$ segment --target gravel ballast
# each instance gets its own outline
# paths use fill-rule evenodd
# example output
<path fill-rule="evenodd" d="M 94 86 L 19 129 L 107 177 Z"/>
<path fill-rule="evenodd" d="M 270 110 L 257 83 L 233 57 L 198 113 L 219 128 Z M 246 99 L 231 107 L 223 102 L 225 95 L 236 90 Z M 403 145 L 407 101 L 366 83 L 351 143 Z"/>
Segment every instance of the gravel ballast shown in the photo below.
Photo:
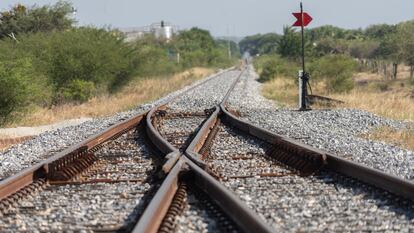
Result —
<path fill-rule="evenodd" d="M 131 228 L 144 209 L 161 182 L 156 177 L 160 165 L 158 158 L 146 144 L 142 132 L 132 130 L 117 139 L 106 144 L 99 150 L 95 154 L 98 160 L 92 168 L 85 174 L 73 181 L 83 183 L 55 185 L 49 185 L 31 196 L 26 197 L 15 206 L 7 210 L 0 219 L 0 232 L 28 231 L 33 232 L 65 232 L 69 231 L 80 232 L 113 231 L 124 230 Z"/>
<path fill-rule="evenodd" d="M 254 71 L 251 65 L 243 76 L 241 82 L 237 85 L 235 90 L 232 94 L 229 101 L 231 108 L 239 110 L 243 119 L 276 133 L 282 135 L 295 139 L 311 146 L 330 152 L 337 155 L 354 161 L 409 180 L 414 180 L 414 152 L 381 142 L 364 139 L 360 135 L 368 133 L 376 128 L 384 126 L 390 127 L 396 129 L 402 129 L 408 126 L 406 123 L 383 118 L 362 110 L 350 109 L 316 110 L 302 112 L 291 109 L 278 108 L 273 103 L 266 99 L 260 94 L 261 84 L 256 81 L 257 75 Z"/>
<path fill-rule="evenodd" d="M 316 175 L 308 177 L 299 177 L 264 154 L 268 144 L 222 124 L 213 145 L 208 163 L 223 179 L 223 184 L 232 191 L 276 230 L 285 232 L 320 231 L 369 231 L 414 232 L 414 204 L 390 194 L 329 171 L 323 170 Z M 377 127 L 386 126 L 397 129 L 406 127 L 405 123 L 386 119 L 364 111 L 351 109 L 317 110 L 303 112 L 280 108 L 260 95 L 261 84 L 256 81 L 257 75 L 250 65 L 230 97 L 230 108 L 239 111 L 243 119 L 279 134 L 284 135 L 312 146 L 404 178 L 414 180 L 414 153 L 389 144 L 363 139 L 359 135 L 368 133 Z M 115 178 L 122 179 L 145 179 L 142 183 L 94 184 L 49 186 L 34 197 L 26 200 L 7 216 L 0 219 L 0 231 L 3 225 L 12 232 L 16 228 L 26 229 L 59 230 L 71 222 L 79 223 L 79 227 L 74 226 L 69 230 L 86 230 L 104 228 L 118 228 L 142 212 L 144 195 L 155 185 L 147 183 L 154 162 L 142 152 L 148 151 L 140 146 L 128 149 L 126 153 L 134 157 L 133 162 L 126 159 L 122 166 L 108 164 L 101 174 L 93 174 L 89 179 Z M 142 113 L 161 103 L 170 100 L 191 87 L 187 87 L 152 103 L 140 106 L 133 110 L 109 117 L 91 120 L 82 124 L 44 133 L 30 141 L 15 146 L 0 155 L 0 180 L 18 172 L 112 125 L 137 114 Z M 218 105 L 240 72 L 235 69 L 200 81 L 196 83 L 207 82 L 168 104 L 167 113 L 200 112 Z M 189 207 L 179 221 L 182 226 L 178 230 L 184 232 L 215 231 L 217 223 L 203 208 L 190 191 Z M 180 133 L 191 134 L 205 118 L 195 117 L 186 120 L 190 127 L 174 119 L 167 120 L 161 133 L 165 135 Z M 125 146 L 122 142 L 120 147 L 103 147 L 97 155 L 110 158 L 120 156 L 117 150 Z M 117 167 L 128 169 L 134 165 L 139 172 L 119 176 L 112 172 Z M 88 216 L 97 216 L 92 226 L 87 225 Z M 34 215 L 24 214 L 24 211 L 36 211 Z M 132 135 L 125 134 L 124 139 L 130 140 Z M 38 209 L 33 210 L 33 206 L 42 206 Z"/>
<path fill-rule="evenodd" d="M 208 97 L 207 91 L 212 91 L 216 88 L 220 88 L 221 80 L 233 79 L 233 74 L 228 75 L 238 71 L 231 71 L 225 70 L 213 75 L 212 75 L 189 86 L 166 96 L 156 101 L 139 106 L 135 109 L 130 111 L 124 112 L 108 117 L 94 119 L 81 124 L 43 133 L 31 140 L 14 146 L 4 152 L 0 153 L 0 180 L 10 176 L 28 167 L 54 155 L 54 154 L 80 142 L 93 135 L 98 133 L 112 125 L 138 114 L 144 113 L 155 106 L 168 101 L 180 94 L 193 87 L 204 82 L 203 87 L 196 88 L 197 91 L 193 92 L 192 97 L 187 97 L 190 102 L 193 98 L 193 105 L 200 105 L 199 109 L 203 109 L 207 106 L 213 107 L 217 102 L 221 95 L 214 97 Z M 194 98 L 199 99 L 198 103 Z M 204 86 L 206 89 L 203 93 Z"/>
<path fill-rule="evenodd" d="M 243 201 L 278 232 L 330 232 L 334 231 L 343 232 L 374 232 L 372 231 L 409 232 L 414 231 L 414 203 L 407 201 L 400 201 L 394 196 L 386 192 L 366 185 L 349 178 L 344 177 L 330 171 L 322 171 L 313 176 L 302 177 L 288 170 L 266 155 L 265 151 L 269 148 L 268 144 L 250 136 L 245 135 L 226 126 L 220 126 L 220 131 L 214 141 L 208 161 L 209 166 L 223 178 L 222 183 L 231 190 Z"/>

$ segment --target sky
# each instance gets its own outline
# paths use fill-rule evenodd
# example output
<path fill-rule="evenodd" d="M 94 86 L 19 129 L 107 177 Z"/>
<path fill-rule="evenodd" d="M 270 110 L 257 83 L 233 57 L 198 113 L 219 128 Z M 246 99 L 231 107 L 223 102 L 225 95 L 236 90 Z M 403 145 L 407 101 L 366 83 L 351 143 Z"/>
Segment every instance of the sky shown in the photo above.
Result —
<path fill-rule="evenodd" d="M 199 27 L 209 30 L 215 36 L 232 36 L 243 37 L 251 34 L 274 32 L 281 33 L 284 25 L 291 25 L 295 20 L 291 13 L 299 11 L 299 0 L 177 0 L 79 0 L 67 0 L 73 4 L 77 11 L 74 16 L 79 25 L 109 26 L 113 28 L 124 28 L 145 26 L 163 20 L 172 23 L 182 29 L 187 29 L 193 27 Z M 414 0 L 303 0 L 304 8 L 313 18 L 310 28 L 328 24 L 345 28 L 362 28 L 374 24 L 382 23 L 395 24 L 399 22 L 414 19 Z M 0 10 L 5 10 L 18 3 L 29 5 L 37 5 L 52 4 L 58 2 L 51 0 L 0 0 Z"/>

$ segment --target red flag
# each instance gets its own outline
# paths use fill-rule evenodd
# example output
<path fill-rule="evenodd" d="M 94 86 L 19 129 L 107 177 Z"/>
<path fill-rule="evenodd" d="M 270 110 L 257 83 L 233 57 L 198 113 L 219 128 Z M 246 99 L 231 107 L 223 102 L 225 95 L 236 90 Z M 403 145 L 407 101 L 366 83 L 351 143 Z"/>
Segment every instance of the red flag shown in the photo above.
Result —
<path fill-rule="evenodd" d="M 297 19 L 297 20 L 293 25 L 293 26 L 298 27 L 302 27 L 302 26 L 304 27 L 308 25 L 312 20 L 312 18 L 308 13 L 304 12 L 303 13 L 303 20 L 302 19 L 302 15 L 299 11 L 299 13 L 293 13 L 293 14 Z M 302 24 L 303 21 L 303 25 Z"/>

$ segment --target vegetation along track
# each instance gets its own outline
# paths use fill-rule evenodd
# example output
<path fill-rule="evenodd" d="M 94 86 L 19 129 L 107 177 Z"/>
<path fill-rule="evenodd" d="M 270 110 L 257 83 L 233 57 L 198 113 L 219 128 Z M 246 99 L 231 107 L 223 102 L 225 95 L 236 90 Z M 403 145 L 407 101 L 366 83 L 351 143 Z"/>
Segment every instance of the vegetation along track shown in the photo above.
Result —
<path fill-rule="evenodd" d="M 137 117 L 113 127 L 100 135 L 63 152 L 52 158 L 1 182 L 0 189 L 3 209 L 11 210 L 10 204 L 17 201 L 17 209 L 29 213 L 33 210 L 29 203 L 45 203 L 43 197 L 51 193 L 60 197 L 75 197 L 79 195 L 85 204 L 105 203 L 118 194 L 120 203 L 125 200 L 124 209 L 119 210 L 121 216 L 101 217 L 100 222 L 94 222 L 99 214 L 88 212 L 85 227 L 92 231 L 102 229 L 141 232 L 184 232 L 197 231 L 254 232 L 325 230 L 398 230 L 398 226 L 410 230 L 413 222 L 413 202 L 414 185 L 410 182 L 340 158 L 334 155 L 314 149 L 250 124 L 237 118 L 236 114 L 226 108 L 226 100 L 243 72 L 230 69 L 218 84 L 199 85 L 189 90 L 184 94 Z M 139 152 L 133 152 L 132 158 L 124 158 L 118 150 L 127 151 L 138 144 L 146 146 L 155 156 L 137 156 Z M 96 207 L 107 214 L 113 211 L 111 204 Z M 27 194 L 37 189 L 39 193 L 30 199 Z M 103 201 L 95 199 L 100 192 L 110 197 L 102 197 Z M 19 215 L 19 211 L 6 213 L 12 217 Z M 130 166 L 137 166 L 138 173 L 130 171 Z M 42 225 L 51 227 L 52 223 L 45 221 Z M 93 187 L 95 195 L 90 186 L 100 184 L 104 187 Z M 213 97 L 202 93 L 216 93 Z M 51 213 L 47 209 L 40 213 Z M 125 190 L 120 184 L 126 184 Z M 69 227 L 63 223 L 60 227 Z M 119 171 L 113 172 L 115 166 Z M 115 217 L 122 220 L 114 221 Z M 136 148 L 131 150 L 142 151 Z"/>

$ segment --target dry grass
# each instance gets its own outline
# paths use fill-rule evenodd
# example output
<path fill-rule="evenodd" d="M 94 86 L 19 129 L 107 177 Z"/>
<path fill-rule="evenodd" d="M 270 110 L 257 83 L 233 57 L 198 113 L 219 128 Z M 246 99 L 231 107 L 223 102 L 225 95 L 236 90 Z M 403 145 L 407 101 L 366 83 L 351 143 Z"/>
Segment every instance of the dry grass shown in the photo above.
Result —
<path fill-rule="evenodd" d="M 409 82 L 408 78 L 409 74 L 402 68 L 400 73 L 401 77 L 396 80 L 388 81 L 381 79 L 382 78 L 379 74 L 364 73 L 360 73 L 356 75 L 357 84 L 356 88 L 349 93 L 341 94 L 331 94 L 330 97 L 342 100 L 345 102 L 344 107 L 362 109 L 388 118 L 400 120 L 406 120 L 414 122 L 414 87 Z M 364 79 L 364 82 L 357 82 Z"/>
<path fill-rule="evenodd" d="M 383 141 L 389 143 L 412 150 L 414 150 L 414 125 L 411 129 L 399 130 L 392 129 L 388 127 L 382 127 L 377 129 L 371 133 L 366 135 L 362 135 L 363 138 L 366 138 L 372 140 Z"/>
<path fill-rule="evenodd" d="M 279 77 L 265 83 L 263 86 L 262 93 L 265 97 L 269 99 L 274 100 L 280 105 L 290 107 L 297 105 L 298 97 L 298 88 L 294 81 L 294 80 L 287 78 L 283 77 Z"/>
<path fill-rule="evenodd" d="M 405 76 L 393 81 L 384 81 L 378 74 L 360 73 L 355 76 L 357 85 L 355 89 L 348 93 L 338 94 L 330 94 L 326 93 L 323 83 L 313 84 L 312 86 L 314 93 L 326 96 L 346 102 L 336 107 L 343 108 L 352 108 L 365 110 L 391 119 L 404 120 L 414 122 L 414 89 L 409 83 L 406 72 Z M 298 97 L 298 87 L 294 80 L 280 77 L 264 84 L 262 92 L 265 97 L 276 101 L 283 106 L 293 107 L 297 107 Z M 414 150 L 414 123 L 410 129 L 398 131 L 390 128 L 380 128 L 367 135 L 362 135 L 362 137 L 374 140 L 386 142 L 409 149 Z M 311 108 L 325 108 L 325 106 L 320 106 L 316 105 Z"/>
<path fill-rule="evenodd" d="M 388 118 L 400 120 L 405 120 L 414 121 L 414 99 L 409 97 L 407 93 L 401 92 L 372 92 L 366 89 L 358 88 L 347 94 L 338 94 L 330 95 L 330 97 L 344 101 L 346 103 L 342 106 L 344 107 L 362 109 Z"/>
<path fill-rule="evenodd" d="M 287 107 L 298 107 L 298 85 L 293 78 L 289 78 L 283 77 L 279 77 L 267 82 L 263 86 L 262 93 L 266 98 L 271 99 L 276 101 L 279 105 Z M 313 83 L 312 88 L 313 92 L 320 93 L 325 89 L 325 83 Z"/>
<path fill-rule="evenodd" d="M 69 119 L 87 117 L 98 117 L 110 115 L 118 112 L 127 110 L 143 103 L 155 100 L 167 94 L 180 89 L 187 85 L 188 85 L 214 72 L 214 69 L 200 68 L 193 68 L 193 69 L 168 77 L 147 78 L 135 80 L 121 91 L 115 95 L 96 97 L 87 102 L 80 105 L 66 105 L 55 107 L 51 109 L 44 109 L 42 108 L 34 110 L 32 114 L 30 114 L 21 120 L 8 126 L 35 126 L 49 124 Z"/>
<path fill-rule="evenodd" d="M 314 93 L 325 96 L 344 101 L 346 103 L 339 106 L 341 108 L 353 108 L 365 110 L 388 118 L 400 120 L 406 120 L 414 122 L 414 99 L 412 95 L 414 95 L 414 88 L 410 86 L 407 79 L 402 79 L 394 81 L 383 81 L 379 80 L 377 75 L 363 73 L 357 74 L 358 80 L 364 80 L 369 82 L 362 85 L 357 85 L 355 89 L 348 93 L 336 94 L 328 94 L 325 90 L 323 83 L 313 83 L 312 88 Z M 296 107 L 298 102 L 298 88 L 293 79 L 280 77 L 264 84 L 262 92 L 264 96 L 280 103 L 285 106 Z M 323 108 L 326 106 L 319 106 L 317 105 L 312 108 Z"/>

